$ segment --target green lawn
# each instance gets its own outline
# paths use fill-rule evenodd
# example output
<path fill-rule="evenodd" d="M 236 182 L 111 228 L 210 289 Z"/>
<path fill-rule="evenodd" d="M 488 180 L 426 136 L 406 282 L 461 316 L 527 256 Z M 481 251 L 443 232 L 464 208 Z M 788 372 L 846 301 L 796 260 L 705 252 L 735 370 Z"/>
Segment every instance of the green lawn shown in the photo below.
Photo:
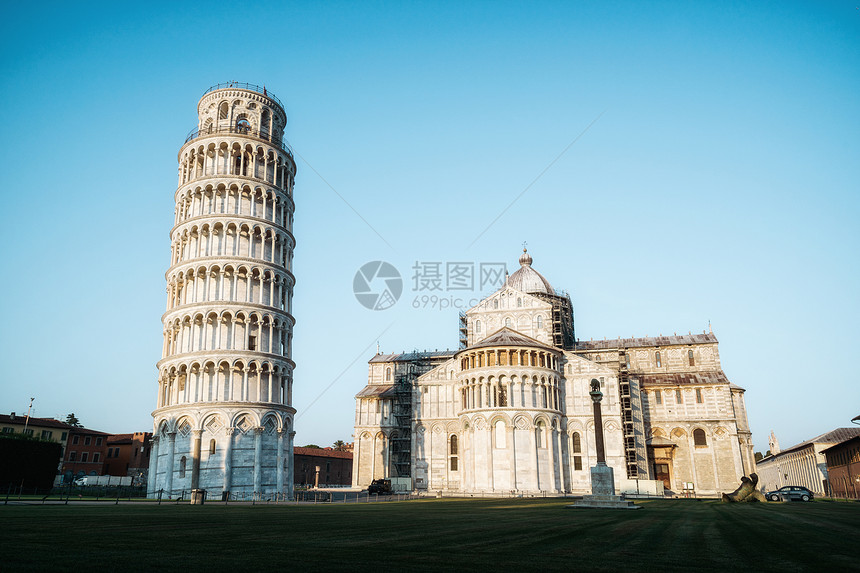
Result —
<path fill-rule="evenodd" d="M 1 506 L 0 571 L 46 570 L 57 571 L 107 570 L 111 571 L 210 570 L 252 571 L 261 569 L 378 571 L 461 570 L 485 571 L 491 569 L 624 571 L 781 571 L 860 570 L 857 543 L 860 535 L 860 504 L 817 501 L 813 503 L 726 504 L 709 500 L 642 501 L 639 511 L 564 508 L 571 500 L 483 500 L 428 500 L 370 504 L 292 505 L 131 505 Z"/>

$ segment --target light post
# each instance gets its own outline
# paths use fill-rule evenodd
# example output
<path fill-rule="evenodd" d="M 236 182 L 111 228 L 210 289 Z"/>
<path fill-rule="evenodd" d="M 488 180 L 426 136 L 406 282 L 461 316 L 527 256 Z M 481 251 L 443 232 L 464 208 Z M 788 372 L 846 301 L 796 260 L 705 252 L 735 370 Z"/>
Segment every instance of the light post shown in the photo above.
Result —
<path fill-rule="evenodd" d="M 32 398 L 31 396 L 30 401 L 28 408 L 27 415 L 25 420 L 24 435 L 26 435 L 28 427 L 30 416 L 31 411 L 34 400 L 33 396 Z"/>

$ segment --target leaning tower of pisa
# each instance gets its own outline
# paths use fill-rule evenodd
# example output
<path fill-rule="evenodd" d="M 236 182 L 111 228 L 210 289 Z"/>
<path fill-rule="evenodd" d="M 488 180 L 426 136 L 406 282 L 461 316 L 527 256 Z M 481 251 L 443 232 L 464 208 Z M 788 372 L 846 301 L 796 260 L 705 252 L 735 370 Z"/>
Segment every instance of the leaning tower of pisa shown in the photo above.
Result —
<path fill-rule="evenodd" d="M 158 394 L 148 480 L 148 495 L 187 496 L 195 489 L 206 489 L 209 498 L 292 495 L 293 426 L 292 387 L 294 365 L 291 350 L 294 321 L 291 304 L 295 280 L 292 273 L 295 160 L 282 135 L 287 119 L 283 104 L 264 87 L 230 82 L 207 89 L 197 105 L 198 123 L 179 150 L 179 179 L 175 197 L 175 223 L 171 231 L 171 260 L 167 274 L 167 307 L 163 317 L 163 351 L 158 366 Z"/>

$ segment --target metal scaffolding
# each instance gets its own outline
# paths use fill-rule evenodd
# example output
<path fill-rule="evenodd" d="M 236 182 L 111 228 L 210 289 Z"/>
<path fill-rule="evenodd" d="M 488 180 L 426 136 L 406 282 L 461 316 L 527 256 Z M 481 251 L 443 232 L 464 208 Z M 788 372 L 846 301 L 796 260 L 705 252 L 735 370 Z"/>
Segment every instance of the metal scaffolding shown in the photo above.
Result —
<path fill-rule="evenodd" d="M 394 374 L 394 396 L 392 412 L 396 422 L 396 433 L 390 442 L 393 473 L 392 477 L 412 477 L 412 428 L 414 420 L 413 411 L 413 400 L 418 378 L 422 375 L 450 358 L 455 352 L 449 351 L 420 352 L 416 350 L 409 353 L 403 353 L 394 358 L 395 367 Z"/>

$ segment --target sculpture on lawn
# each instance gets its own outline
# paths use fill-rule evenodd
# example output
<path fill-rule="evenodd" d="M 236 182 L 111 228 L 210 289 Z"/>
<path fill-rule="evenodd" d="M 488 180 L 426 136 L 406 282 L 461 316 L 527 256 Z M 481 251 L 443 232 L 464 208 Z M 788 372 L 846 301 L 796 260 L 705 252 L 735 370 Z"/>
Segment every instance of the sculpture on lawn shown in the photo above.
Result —
<path fill-rule="evenodd" d="M 745 476 L 741 477 L 741 485 L 733 492 L 729 494 L 724 493 L 721 499 L 725 502 L 764 502 L 766 500 L 762 493 L 755 488 L 758 482 L 758 477 L 756 473 L 751 473 L 749 477 Z"/>

